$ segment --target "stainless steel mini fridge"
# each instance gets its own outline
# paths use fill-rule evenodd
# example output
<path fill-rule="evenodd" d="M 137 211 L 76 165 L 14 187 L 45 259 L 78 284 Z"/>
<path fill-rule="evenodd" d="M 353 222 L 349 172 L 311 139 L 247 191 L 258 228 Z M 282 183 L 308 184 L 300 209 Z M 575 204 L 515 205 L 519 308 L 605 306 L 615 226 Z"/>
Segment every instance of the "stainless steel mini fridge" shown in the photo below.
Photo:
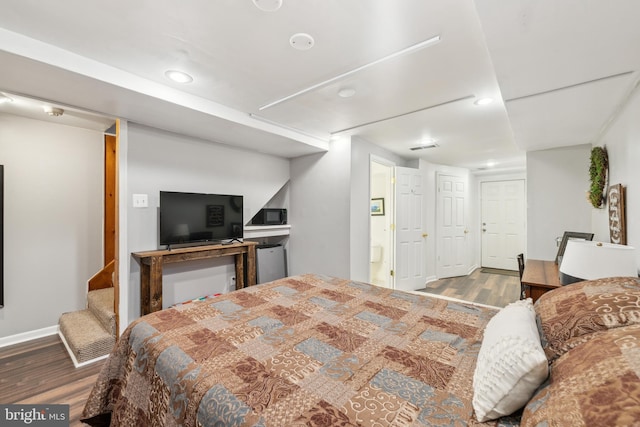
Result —
<path fill-rule="evenodd" d="M 256 264 L 257 282 L 258 284 L 267 282 L 286 277 L 287 273 L 285 254 L 283 246 L 279 244 L 272 245 L 258 245 L 256 248 Z"/>

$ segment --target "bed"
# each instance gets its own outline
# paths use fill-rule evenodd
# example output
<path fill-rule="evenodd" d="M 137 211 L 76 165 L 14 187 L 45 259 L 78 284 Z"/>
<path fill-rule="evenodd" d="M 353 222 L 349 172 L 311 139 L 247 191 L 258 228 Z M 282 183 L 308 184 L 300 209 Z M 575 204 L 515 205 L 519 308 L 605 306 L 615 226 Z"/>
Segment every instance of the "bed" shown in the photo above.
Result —
<path fill-rule="evenodd" d="M 175 307 L 141 317 L 127 328 L 103 368 L 84 408 L 83 421 L 91 425 L 135 426 L 348 426 L 517 425 L 529 415 L 539 420 L 555 412 L 545 407 L 546 399 L 536 394 L 540 389 L 549 396 L 549 359 L 540 336 L 544 324 L 528 299 L 501 310 L 413 293 L 402 292 L 354 281 L 316 275 L 302 275 L 247 288 L 201 302 Z M 553 337 L 556 364 L 566 356 L 557 354 L 571 347 L 566 353 L 576 351 L 581 345 L 599 342 L 580 337 L 565 346 Z M 505 363 L 516 363 L 516 369 L 505 377 Z M 526 333 L 512 330 L 524 319 Z M 532 345 L 521 337 L 535 334 Z M 517 395 L 519 402 L 505 402 Z M 526 382 L 526 390 L 515 390 Z M 526 404 L 534 399 L 535 408 Z M 636 364 L 635 381 L 640 372 Z"/>

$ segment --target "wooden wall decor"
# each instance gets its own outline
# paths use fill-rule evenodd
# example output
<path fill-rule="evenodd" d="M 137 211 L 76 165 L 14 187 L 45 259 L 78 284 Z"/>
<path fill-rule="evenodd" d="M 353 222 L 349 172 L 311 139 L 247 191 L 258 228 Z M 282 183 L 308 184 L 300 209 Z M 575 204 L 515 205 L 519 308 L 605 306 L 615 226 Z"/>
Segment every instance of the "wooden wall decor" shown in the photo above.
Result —
<path fill-rule="evenodd" d="M 625 209 L 625 192 L 626 188 L 621 184 L 610 185 L 608 190 L 609 212 L 609 223 L 610 239 L 611 243 L 626 245 L 627 241 L 626 236 Z"/>
<path fill-rule="evenodd" d="M 597 146 L 592 148 L 591 152 L 589 172 L 590 180 L 590 189 L 588 193 L 588 197 L 590 202 L 594 208 L 603 208 L 605 203 L 605 192 L 608 179 L 608 154 L 605 146 L 601 147 Z"/>

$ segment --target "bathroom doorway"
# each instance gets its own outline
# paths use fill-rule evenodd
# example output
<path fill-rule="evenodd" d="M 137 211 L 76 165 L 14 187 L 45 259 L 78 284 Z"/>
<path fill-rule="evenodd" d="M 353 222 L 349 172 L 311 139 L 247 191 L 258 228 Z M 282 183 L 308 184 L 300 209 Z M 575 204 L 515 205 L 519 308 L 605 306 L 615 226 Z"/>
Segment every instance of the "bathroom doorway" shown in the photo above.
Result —
<path fill-rule="evenodd" d="M 376 285 L 394 289 L 394 238 L 395 234 L 393 229 L 395 213 L 394 186 L 393 184 L 395 164 L 387 160 L 371 156 L 370 165 L 370 197 L 371 201 L 370 216 L 370 264 L 369 281 Z"/>

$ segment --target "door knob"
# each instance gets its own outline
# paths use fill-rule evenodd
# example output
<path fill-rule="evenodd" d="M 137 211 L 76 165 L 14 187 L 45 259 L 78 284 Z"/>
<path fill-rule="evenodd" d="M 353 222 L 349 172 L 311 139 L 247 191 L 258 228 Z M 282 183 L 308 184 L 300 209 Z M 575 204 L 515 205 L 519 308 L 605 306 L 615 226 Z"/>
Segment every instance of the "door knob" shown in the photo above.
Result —
<path fill-rule="evenodd" d="M 428 233 L 422 233 L 422 237 L 424 238 L 428 237 Z"/>
<path fill-rule="evenodd" d="M 486 232 L 486 229 L 484 228 L 481 230 L 484 232 Z"/>
<path fill-rule="evenodd" d="M 466 228 L 464 231 L 465 234 L 469 233 L 469 232 Z"/>

